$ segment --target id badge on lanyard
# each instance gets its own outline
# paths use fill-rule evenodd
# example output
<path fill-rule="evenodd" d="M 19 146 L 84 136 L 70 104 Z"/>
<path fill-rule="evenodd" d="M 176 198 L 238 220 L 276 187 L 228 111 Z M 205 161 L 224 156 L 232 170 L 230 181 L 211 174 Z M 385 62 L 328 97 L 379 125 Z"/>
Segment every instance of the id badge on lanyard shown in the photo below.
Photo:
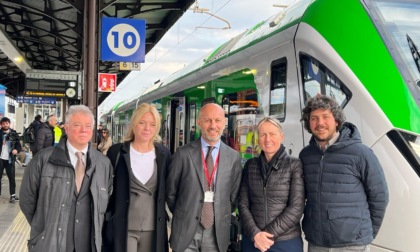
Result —
<path fill-rule="evenodd" d="M 215 163 L 214 164 L 213 170 L 211 176 L 209 173 L 208 168 L 205 162 L 203 162 L 204 171 L 207 183 L 208 183 L 210 190 L 205 192 L 204 198 L 204 202 L 214 202 L 214 191 L 212 190 L 213 186 L 214 178 L 218 165 L 218 164 L 220 153 L 218 155 Z M 204 159 L 204 153 L 202 153 L 203 157 L 203 161 Z"/>

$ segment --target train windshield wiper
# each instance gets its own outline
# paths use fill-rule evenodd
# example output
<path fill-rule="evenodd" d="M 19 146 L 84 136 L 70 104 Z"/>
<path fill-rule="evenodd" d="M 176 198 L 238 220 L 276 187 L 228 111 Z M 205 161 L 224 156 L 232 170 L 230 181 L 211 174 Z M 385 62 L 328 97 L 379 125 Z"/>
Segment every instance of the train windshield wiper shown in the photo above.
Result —
<path fill-rule="evenodd" d="M 408 45 L 409 47 L 415 63 L 420 74 L 420 54 L 415 43 L 413 41 L 407 33 L 407 37 Z"/>

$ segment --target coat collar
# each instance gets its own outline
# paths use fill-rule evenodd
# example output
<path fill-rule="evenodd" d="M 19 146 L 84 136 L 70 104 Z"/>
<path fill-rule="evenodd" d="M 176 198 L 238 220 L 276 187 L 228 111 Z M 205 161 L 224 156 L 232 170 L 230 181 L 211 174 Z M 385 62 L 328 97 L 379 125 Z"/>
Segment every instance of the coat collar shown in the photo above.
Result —
<path fill-rule="evenodd" d="M 205 180 L 203 164 L 202 155 L 202 147 L 200 139 L 199 139 L 191 143 L 189 151 L 190 160 L 191 159 L 195 169 L 203 191 L 204 193 L 205 191 L 207 181 Z M 229 158 L 227 154 L 227 146 L 221 141 L 220 146 L 219 155 L 220 153 L 218 164 L 216 176 L 216 184 L 215 189 L 220 188 L 219 184 L 220 185 L 223 181 L 223 173 L 227 171 L 232 164 L 229 164 Z"/>

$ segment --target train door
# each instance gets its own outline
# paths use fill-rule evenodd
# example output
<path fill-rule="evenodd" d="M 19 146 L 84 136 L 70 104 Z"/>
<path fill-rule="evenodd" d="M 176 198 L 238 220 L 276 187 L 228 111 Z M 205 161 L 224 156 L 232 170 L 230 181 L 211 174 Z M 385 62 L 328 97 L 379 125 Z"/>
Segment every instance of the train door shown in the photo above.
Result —
<path fill-rule="evenodd" d="M 249 159 L 258 155 L 260 149 L 257 142 L 257 137 L 255 133 L 256 116 L 258 105 L 257 93 L 255 89 L 248 89 L 224 95 L 223 98 L 222 103 L 227 119 L 227 124 L 221 137 L 221 140 L 240 153 L 242 165 Z"/>
<path fill-rule="evenodd" d="M 170 102 L 170 113 L 170 117 L 168 117 L 169 127 L 169 148 L 172 154 L 176 151 L 178 147 L 184 145 L 185 141 L 185 133 L 184 135 L 185 127 L 185 97 L 174 97 Z"/>
<path fill-rule="evenodd" d="M 288 43 L 276 49 L 276 53 L 271 53 L 277 57 L 272 59 L 271 58 L 270 71 L 270 76 L 269 85 L 265 86 L 270 90 L 264 92 L 267 97 L 261 97 L 263 100 L 267 98 L 268 102 L 263 102 L 269 106 L 265 108 L 269 111 L 269 115 L 278 119 L 282 126 L 284 134 L 284 139 L 283 144 L 288 154 L 297 157 L 302 149 L 304 140 L 302 135 L 303 128 L 300 120 L 301 116 L 301 105 L 300 101 L 298 80 L 297 79 L 298 75 L 295 58 L 293 44 Z"/>

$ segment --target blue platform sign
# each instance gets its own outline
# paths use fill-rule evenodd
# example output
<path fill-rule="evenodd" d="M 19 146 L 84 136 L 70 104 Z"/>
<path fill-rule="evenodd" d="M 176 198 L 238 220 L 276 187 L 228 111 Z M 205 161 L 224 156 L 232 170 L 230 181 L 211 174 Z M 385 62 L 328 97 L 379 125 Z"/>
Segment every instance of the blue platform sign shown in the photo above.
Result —
<path fill-rule="evenodd" d="M 18 103 L 35 104 L 48 104 L 55 105 L 56 103 L 56 98 L 50 97 L 32 97 L 18 96 L 17 95 L 16 100 Z"/>
<path fill-rule="evenodd" d="M 145 20 L 137 19 L 116 18 L 104 17 L 102 18 L 101 53 L 101 60 L 105 61 L 128 62 L 137 62 L 143 63 L 145 59 L 145 43 L 146 25 Z"/>

